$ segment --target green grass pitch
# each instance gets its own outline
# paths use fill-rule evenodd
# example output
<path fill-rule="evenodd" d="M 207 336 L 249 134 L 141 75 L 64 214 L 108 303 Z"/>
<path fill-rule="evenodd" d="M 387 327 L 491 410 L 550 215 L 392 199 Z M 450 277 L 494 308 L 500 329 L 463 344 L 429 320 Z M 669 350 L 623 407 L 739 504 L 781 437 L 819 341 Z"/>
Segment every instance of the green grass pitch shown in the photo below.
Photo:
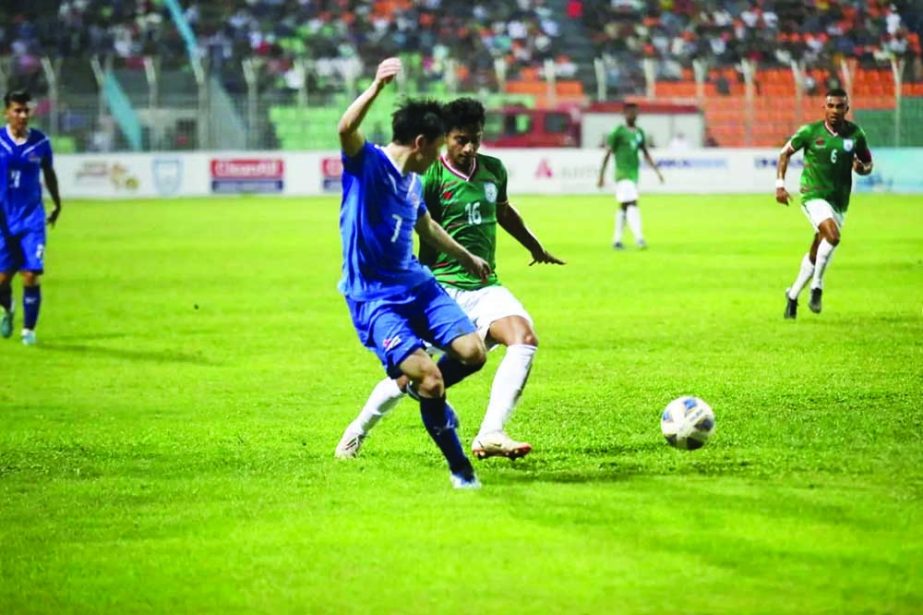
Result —
<path fill-rule="evenodd" d="M 601 196 L 515 199 L 529 224 L 565 267 L 528 266 L 528 254 L 505 235 L 499 246 L 499 274 L 534 316 L 541 344 L 530 383 L 508 430 L 536 446 L 522 461 L 490 460 L 477 464 L 483 490 L 456 493 L 411 401 L 404 401 L 370 438 L 360 459 L 340 463 L 331 456 L 340 435 L 382 373 L 374 356 L 359 345 L 336 287 L 340 264 L 337 198 L 71 202 L 51 235 L 38 347 L 25 348 L 15 339 L 0 342 L 0 613 L 172 612 L 353 613 L 507 612 L 590 613 L 920 613 L 923 602 L 923 198 L 858 194 L 827 277 L 823 315 L 803 309 L 796 323 L 782 320 L 783 297 L 810 239 L 810 226 L 797 208 L 783 209 L 767 197 L 644 197 L 642 205 L 649 250 L 611 250 L 612 198 Z M 706 448 L 692 453 L 670 449 L 659 434 L 659 413 L 668 400 L 683 394 L 699 394 L 715 408 L 718 432 Z M 480 421 L 500 350 L 482 372 L 450 391 L 467 445 Z"/>

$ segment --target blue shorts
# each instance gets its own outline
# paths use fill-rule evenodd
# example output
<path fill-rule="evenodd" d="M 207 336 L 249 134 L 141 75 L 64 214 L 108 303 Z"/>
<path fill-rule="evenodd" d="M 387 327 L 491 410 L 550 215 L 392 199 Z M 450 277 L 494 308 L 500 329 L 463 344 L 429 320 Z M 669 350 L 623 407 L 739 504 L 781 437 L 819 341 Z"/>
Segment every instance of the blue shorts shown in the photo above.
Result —
<path fill-rule="evenodd" d="M 401 294 L 370 301 L 357 301 L 346 299 L 354 326 L 363 345 L 374 351 L 382 363 L 389 377 L 396 378 L 402 374 L 400 364 L 410 355 L 418 349 L 424 348 L 424 341 L 441 348 L 447 348 L 455 338 L 475 332 L 476 328 L 464 312 L 435 280 L 432 279 Z"/>
<path fill-rule="evenodd" d="M 13 234 L 6 232 L 0 232 L 0 272 L 10 272 L 20 270 L 33 271 L 41 274 L 44 270 L 44 258 L 46 239 L 46 230 L 44 226 L 37 228 L 24 229 Z"/>

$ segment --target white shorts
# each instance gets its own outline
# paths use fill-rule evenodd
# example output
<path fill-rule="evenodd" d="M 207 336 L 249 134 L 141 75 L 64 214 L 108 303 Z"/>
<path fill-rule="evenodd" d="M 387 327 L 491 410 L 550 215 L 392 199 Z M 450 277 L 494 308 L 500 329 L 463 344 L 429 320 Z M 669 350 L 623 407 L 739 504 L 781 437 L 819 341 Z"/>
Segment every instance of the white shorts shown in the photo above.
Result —
<path fill-rule="evenodd" d="M 639 197 L 638 191 L 636 183 L 631 180 L 625 179 L 616 182 L 615 188 L 616 190 L 616 200 L 620 203 L 636 202 Z"/>
<path fill-rule="evenodd" d="M 527 320 L 531 326 L 533 322 L 530 316 L 522 305 L 505 286 L 494 285 L 471 291 L 447 286 L 444 288 L 451 298 L 455 300 L 472 321 L 482 338 L 486 339 L 490 325 L 500 319 L 512 316 L 519 316 Z"/>
<path fill-rule="evenodd" d="M 816 232 L 819 228 L 819 226 L 824 220 L 833 218 L 838 228 L 843 228 L 845 221 L 845 214 L 836 212 L 828 202 L 822 199 L 811 199 L 802 203 L 802 209 Z"/>

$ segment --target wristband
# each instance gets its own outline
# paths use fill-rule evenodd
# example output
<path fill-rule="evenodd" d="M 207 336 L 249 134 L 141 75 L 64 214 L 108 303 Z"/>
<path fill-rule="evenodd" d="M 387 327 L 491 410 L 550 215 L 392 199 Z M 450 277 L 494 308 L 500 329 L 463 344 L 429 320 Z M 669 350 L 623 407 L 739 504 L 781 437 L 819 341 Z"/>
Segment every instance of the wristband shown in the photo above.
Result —
<path fill-rule="evenodd" d="M 777 178 L 776 181 L 775 186 L 777 189 L 781 188 L 785 188 L 785 182 L 783 178 Z"/>

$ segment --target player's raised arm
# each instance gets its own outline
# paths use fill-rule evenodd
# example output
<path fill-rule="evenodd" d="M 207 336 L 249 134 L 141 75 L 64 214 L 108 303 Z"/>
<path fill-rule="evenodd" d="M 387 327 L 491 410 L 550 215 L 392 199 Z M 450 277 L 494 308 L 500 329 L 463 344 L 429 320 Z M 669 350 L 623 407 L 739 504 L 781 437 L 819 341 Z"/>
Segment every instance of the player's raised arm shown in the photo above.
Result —
<path fill-rule="evenodd" d="M 564 265 L 565 262 L 550 254 L 526 225 L 520 213 L 509 203 L 497 203 L 497 221 L 499 225 L 529 251 L 533 259 L 529 266 L 538 263 L 543 263 Z"/>
<path fill-rule="evenodd" d="M 448 234 L 427 212 L 418 218 L 415 229 L 421 239 L 440 251 L 449 255 L 456 259 L 468 272 L 486 282 L 491 273 L 491 268 L 489 263 L 483 259 L 471 253 Z"/>
<path fill-rule="evenodd" d="M 345 111 L 338 124 L 338 131 L 342 150 L 347 156 L 351 157 L 358 153 L 365 142 L 365 138 L 358 129 L 367 112 L 382 89 L 393 80 L 395 76 L 401 69 L 401 61 L 397 58 L 387 58 L 379 64 L 374 81 L 363 93 L 359 95 Z"/>
<path fill-rule="evenodd" d="M 46 186 L 54 204 L 53 208 L 47 219 L 47 223 L 53 227 L 55 224 L 61 212 L 62 207 L 57 176 L 52 164 L 50 160 L 46 159 L 42 162 L 42 170 Z"/>

